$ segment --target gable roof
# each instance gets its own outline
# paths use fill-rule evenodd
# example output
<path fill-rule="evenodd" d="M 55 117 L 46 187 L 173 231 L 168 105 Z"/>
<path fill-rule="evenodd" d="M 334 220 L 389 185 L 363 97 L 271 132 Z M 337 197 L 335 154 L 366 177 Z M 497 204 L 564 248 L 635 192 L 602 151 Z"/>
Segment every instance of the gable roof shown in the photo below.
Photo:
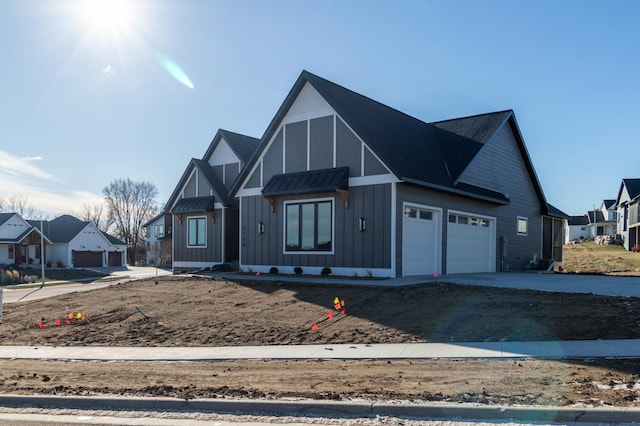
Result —
<path fill-rule="evenodd" d="M 194 168 L 198 169 L 206 179 L 211 187 L 217 200 L 227 207 L 235 204 L 234 196 L 239 184 L 243 180 L 245 166 L 255 151 L 259 143 L 259 139 L 226 130 L 219 129 L 213 139 L 202 159 L 198 159 L 192 158 L 166 204 L 165 212 L 171 212 L 173 204 L 177 202 L 180 193 L 187 182 L 190 175 Z M 218 177 L 207 160 L 211 156 L 223 138 L 239 159 L 241 164 L 241 170 L 239 175 L 235 179 L 229 190 Z"/>
<path fill-rule="evenodd" d="M 626 188 L 627 192 L 629 196 L 632 201 L 640 196 L 640 178 L 631 178 L 633 179 L 626 178 L 628 179 L 623 179 L 620 187 L 616 201 L 616 204 L 619 205 L 620 201 L 620 196 L 621 198 L 623 188 Z"/>
<path fill-rule="evenodd" d="M 282 120 L 306 84 L 310 84 L 389 169 L 399 179 L 409 183 L 501 204 L 509 204 L 509 199 L 506 194 L 458 182 L 458 178 L 482 148 L 484 144 L 502 126 L 509 122 L 513 130 L 526 166 L 535 188 L 543 213 L 548 213 L 547 204 L 513 114 L 511 110 L 431 123 L 427 123 L 306 71 L 303 71 L 283 102 L 264 134 L 260 145 L 247 169 L 251 169 L 278 129 Z"/>
<path fill-rule="evenodd" d="M 224 139 L 243 164 L 245 164 L 251 157 L 258 145 L 260 140 L 256 138 L 222 129 L 219 129 L 211 143 L 204 154 L 203 159 L 207 159 L 212 155 L 220 141 Z"/>
<path fill-rule="evenodd" d="M 615 207 L 616 201 L 615 199 L 606 199 L 602 201 L 606 209 L 611 209 L 609 208 Z"/>
<path fill-rule="evenodd" d="M 85 222 L 71 215 L 63 215 L 48 222 L 48 227 L 47 234 L 53 243 L 68 243 L 89 224 L 89 222 Z"/>

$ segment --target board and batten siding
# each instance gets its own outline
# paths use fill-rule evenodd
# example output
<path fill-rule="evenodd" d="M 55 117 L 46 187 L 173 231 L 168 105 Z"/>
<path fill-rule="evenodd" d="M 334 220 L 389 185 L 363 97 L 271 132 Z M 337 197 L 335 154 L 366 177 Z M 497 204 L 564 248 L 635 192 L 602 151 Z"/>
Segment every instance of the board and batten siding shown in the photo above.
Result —
<path fill-rule="evenodd" d="M 345 209 L 345 204 L 341 196 L 333 192 L 283 197 L 276 197 L 273 214 L 268 202 L 260 196 L 243 197 L 241 201 L 241 264 L 253 267 L 261 266 L 268 271 L 270 266 L 289 267 L 320 267 L 370 269 L 391 269 L 391 209 L 392 197 L 391 184 L 374 185 L 349 188 L 349 207 Z M 333 254 L 292 254 L 284 252 L 284 202 L 329 198 L 333 200 L 334 217 Z M 363 232 L 359 231 L 359 219 L 364 217 L 367 229 Z M 264 224 L 264 233 L 260 234 L 257 231 L 258 222 Z"/>
<path fill-rule="evenodd" d="M 206 262 L 212 265 L 222 262 L 222 239 L 223 209 L 215 209 L 214 213 L 202 213 L 184 214 L 181 221 L 174 215 L 172 234 L 174 247 L 173 262 L 182 262 L 201 263 Z M 201 217 L 206 215 L 206 234 L 207 238 L 206 247 L 201 247 L 195 248 L 187 247 L 188 227 L 188 218 L 193 217 Z"/>

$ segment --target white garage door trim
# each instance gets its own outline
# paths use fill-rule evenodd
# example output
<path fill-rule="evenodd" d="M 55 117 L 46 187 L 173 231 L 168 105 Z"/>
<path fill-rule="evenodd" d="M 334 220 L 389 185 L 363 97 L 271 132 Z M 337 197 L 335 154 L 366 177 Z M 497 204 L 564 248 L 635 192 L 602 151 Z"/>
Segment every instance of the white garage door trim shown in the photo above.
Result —
<path fill-rule="evenodd" d="M 402 244 L 402 276 L 432 275 L 441 273 L 442 253 L 442 209 L 435 207 L 411 203 L 403 203 L 402 215 L 403 219 Z M 410 213 L 416 217 L 411 217 L 407 213 L 411 210 L 415 210 Z"/>
<path fill-rule="evenodd" d="M 496 218 L 474 213 L 450 210 L 447 215 L 447 274 L 458 273 L 491 272 L 495 272 L 496 252 Z"/>

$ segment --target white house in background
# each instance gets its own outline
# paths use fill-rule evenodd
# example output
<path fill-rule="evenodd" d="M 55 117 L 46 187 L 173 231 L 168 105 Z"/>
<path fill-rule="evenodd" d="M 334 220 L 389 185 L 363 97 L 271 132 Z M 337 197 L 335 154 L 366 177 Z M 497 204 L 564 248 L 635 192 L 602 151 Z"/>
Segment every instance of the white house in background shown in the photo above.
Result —
<path fill-rule="evenodd" d="M 0 264 L 9 265 L 41 264 L 41 242 L 44 242 L 44 262 L 52 266 L 75 267 L 89 267 L 122 266 L 126 265 L 126 244 L 118 239 L 101 231 L 91 222 L 86 222 L 69 215 L 64 215 L 50 221 L 30 221 L 23 218 L 17 213 L 0 213 Z"/>
<path fill-rule="evenodd" d="M 573 216 L 569 216 L 568 220 L 565 223 L 565 229 L 564 233 L 565 239 L 564 244 L 568 244 L 573 241 L 582 240 L 586 238 L 590 238 L 592 229 L 589 226 L 589 217 L 585 214 L 586 215 Z"/>
<path fill-rule="evenodd" d="M 612 199 L 606 199 L 601 203 L 600 207 L 588 211 L 585 215 L 571 216 L 565 224 L 565 238 L 564 243 L 567 244 L 573 241 L 588 238 L 594 238 L 597 236 L 608 235 L 612 236 L 616 234 L 617 215 L 616 204 L 616 200 Z"/>
<path fill-rule="evenodd" d="M 126 244 L 118 239 L 99 230 L 93 222 L 82 221 L 70 215 L 63 215 L 45 224 L 45 234 L 50 237 L 51 245 L 46 247 L 47 251 L 45 258 L 54 265 L 58 263 L 68 267 L 91 267 L 126 266 Z"/>
<path fill-rule="evenodd" d="M 0 213 L 0 265 L 7 264 L 28 264 L 26 263 L 40 264 L 41 251 L 40 248 L 41 240 L 44 240 L 45 244 L 50 244 L 51 242 L 47 236 L 41 237 L 39 226 L 34 227 L 17 213 Z"/>

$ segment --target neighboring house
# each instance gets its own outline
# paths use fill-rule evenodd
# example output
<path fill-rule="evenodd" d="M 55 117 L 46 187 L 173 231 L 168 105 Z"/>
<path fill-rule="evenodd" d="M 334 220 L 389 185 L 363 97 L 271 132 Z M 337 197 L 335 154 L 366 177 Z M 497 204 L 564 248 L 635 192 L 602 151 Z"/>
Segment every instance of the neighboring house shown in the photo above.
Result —
<path fill-rule="evenodd" d="M 147 229 L 146 239 L 147 243 L 146 260 L 146 265 L 167 266 L 171 267 L 172 259 L 172 218 L 170 214 L 162 212 L 142 226 Z"/>
<path fill-rule="evenodd" d="M 562 262 L 563 222 L 567 216 L 547 203 L 513 112 L 509 110 L 431 123 L 426 123 L 310 73 L 303 71 L 268 127 L 255 154 L 241 173 L 237 195 L 240 200 L 240 265 L 243 271 L 269 272 L 272 266 L 285 273 L 292 273 L 299 266 L 305 273 L 318 274 L 327 266 L 334 274 L 383 277 L 524 270 L 540 259 L 544 265 Z M 177 238 L 176 206 L 174 206 L 174 248 L 189 246 Z M 185 215 L 182 226 L 186 227 L 189 216 Z M 191 164 L 191 169 L 198 172 L 198 164 Z"/>
<path fill-rule="evenodd" d="M 600 207 L 601 212 L 602 211 L 604 218 L 606 222 L 613 222 L 614 224 L 617 222 L 617 218 L 616 199 L 604 199 Z M 615 227 L 613 231 L 615 232 Z"/>
<path fill-rule="evenodd" d="M 66 267 L 89 267 L 126 266 L 126 260 L 127 245 L 118 239 L 99 230 L 93 222 L 82 221 L 70 215 L 64 215 L 45 223 L 45 235 L 51 239 L 51 245 L 46 246 L 46 260 L 54 265 L 60 264 Z"/>
<path fill-rule="evenodd" d="M 40 264 L 41 241 L 44 241 L 44 261 L 54 266 L 60 265 L 66 267 L 81 267 L 122 266 L 126 265 L 126 244 L 118 239 L 101 231 L 91 222 L 85 222 L 69 215 L 64 215 L 50 221 L 32 221 L 24 220 L 18 213 L 2 213 L 0 217 L 0 264 L 15 264 L 19 265 L 34 264 Z"/>
<path fill-rule="evenodd" d="M 585 238 L 594 238 L 598 236 L 610 235 L 614 236 L 616 232 L 617 221 L 616 200 L 606 199 L 605 198 L 598 209 L 588 211 L 585 215 L 577 216 L 570 216 L 565 229 L 565 245 L 576 240 L 581 240 Z"/>
<path fill-rule="evenodd" d="M 573 216 L 569 216 L 569 217 L 565 225 L 565 239 L 564 243 L 568 244 L 574 241 L 579 241 L 592 236 L 591 232 L 589 217 L 585 214 L 586 215 Z"/>
<path fill-rule="evenodd" d="M 172 240 L 173 244 L 172 265 L 174 272 L 207 268 L 224 263 L 237 265 L 239 258 L 239 216 L 238 201 L 235 196 L 242 170 L 258 145 L 258 139 L 224 130 L 218 130 L 202 159 L 192 158 L 166 205 L 166 212 L 172 215 Z"/>
<path fill-rule="evenodd" d="M 610 235 L 611 226 L 606 221 L 605 216 L 601 210 L 596 209 L 587 212 L 589 233 L 591 238 L 595 238 L 597 236 Z"/>
<path fill-rule="evenodd" d="M 624 247 L 628 250 L 632 250 L 634 246 L 640 244 L 640 219 L 638 205 L 640 198 L 640 179 L 623 179 L 621 183 L 616 201 L 617 215 L 617 233 L 622 236 Z"/>
<path fill-rule="evenodd" d="M 41 242 L 43 239 L 46 245 L 52 243 L 47 236 L 42 237 L 39 223 L 35 226 L 25 220 L 17 213 L 0 213 L 0 265 L 5 264 L 40 264 L 41 252 Z"/>

